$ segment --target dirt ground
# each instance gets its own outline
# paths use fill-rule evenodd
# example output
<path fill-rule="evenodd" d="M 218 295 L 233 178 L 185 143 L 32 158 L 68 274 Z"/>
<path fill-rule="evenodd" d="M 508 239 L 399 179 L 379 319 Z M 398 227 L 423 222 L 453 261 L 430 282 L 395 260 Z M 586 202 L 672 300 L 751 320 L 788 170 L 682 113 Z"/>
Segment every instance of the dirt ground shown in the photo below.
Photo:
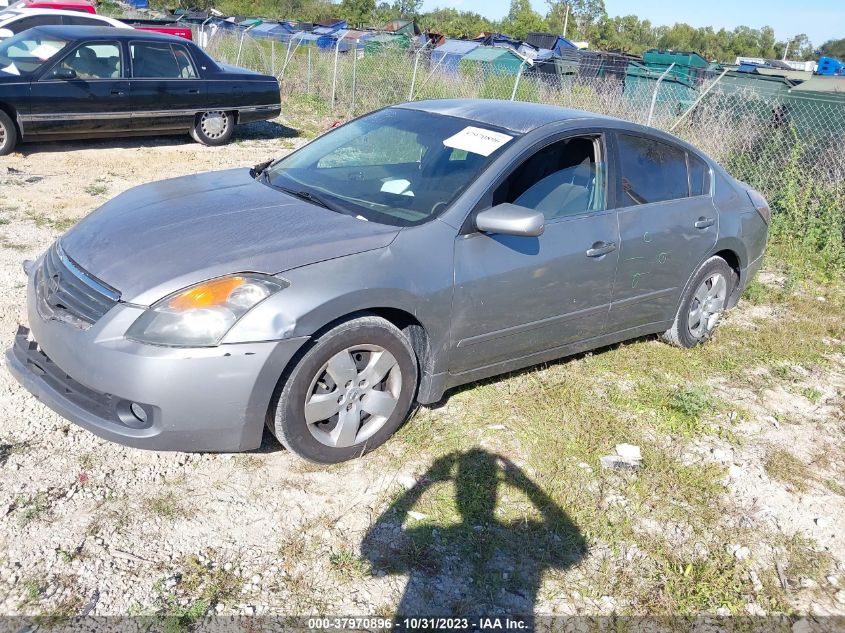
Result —
<path fill-rule="evenodd" d="M 593 614 L 667 612 L 758 615 L 780 611 L 817 626 L 828 615 L 845 615 L 845 398 L 845 341 L 834 325 L 816 360 L 757 370 L 749 364 L 748 379 L 740 383 L 715 371 L 703 381 L 721 404 L 701 414 L 714 420 L 707 431 L 686 435 L 646 429 L 636 443 L 643 446 L 646 465 L 639 473 L 605 473 L 596 459 L 572 458 L 593 508 L 551 516 L 547 496 L 577 500 L 577 490 L 559 491 L 566 468 L 545 470 L 517 409 L 508 409 L 521 394 L 560 384 L 576 372 L 609 371 L 600 364 L 618 356 L 648 365 L 664 346 L 654 339 L 460 390 L 439 406 L 421 411 L 393 441 L 366 458 L 336 467 L 317 467 L 297 460 L 268 438 L 260 451 L 239 455 L 152 453 L 110 444 L 60 418 L 24 391 L 3 368 L 0 378 L 0 613 L 65 617 L 78 614 L 171 617 L 184 626 L 205 614 L 393 614 L 397 607 L 424 613 L 473 607 L 474 596 L 505 613 Z M 112 196 L 140 183 L 209 170 L 249 166 L 292 150 L 332 120 L 312 119 L 252 125 L 226 148 L 206 148 L 182 137 L 25 145 L 15 154 L 0 159 L 0 347 L 7 348 L 19 323 L 25 323 L 23 259 L 37 257 L 58 235 Z M 434 564 L 424 557 L 466 537 L 456 516 L 438 496 L 417 513 L 411 502 L 433 483 L 470 468 L 477 488 L 479 473 L 489 472 L 495 505 L 497 480 L 513 488 L 542 510 L 538 519 L 515 501 L 505 518 L 489 507 L 460 512 L 473 540 L 465 549 L 484 548 L 488 522 L 508 527 L 511 541 L 530 544 L 567 542 L 572 557 L 527 568 L 498 544 L 483 573 L 456 555 Z M 623 515 L 633 534 L 656 534 L 672 547 L 707 548 L 729 558 L 730 581 L 703 575 L 697 586 L 740 587 L 728 596 L 705 598 L 693 587 L 681 598 L 666 589 L 666 602 L 647 602 L 655 588 L 696 575 L 698 567 L 655 567 L 653 585 L 639 589 L 624 579 L 642 567 L 634 547 L 616 547 L 609 534 L 583 525 Z M 687 473 L 714 472 L 720 507 L 731 507 L 731 518 L 712 518 L 721 531 L 712 540 L 700 534 L 693 517 L 669 519 L 653 507 L 661 493 L 642 491 L 634 478 L 649 478 L 650 443 L 675 455 L 665 468 Z M 729 335 L 716 346 L 760 336 L 790 309 L 767 297 L 755 302 L 744 301 L 725 326 Z M 621 393 L 639 393 L 640 378 L 615 375 L 612 394 L 595 392 L 616 407 Z M 658 405 L 621 405 L 633 419 L 664 414 Z M 785 281 L 770 272 L 759 286 L 778 293 Z M 839 298 L 806 296 L 826 310 Z M 410 525 L 427 539 L 425 552 L 417 547 Z M 411 533 L 411 547 L 389 549 Z M 797 567 L 796 541 L 807 562 Z M 722 534 L 744 534 L 748 539 L 732 541 Z M 675 409 L 687 411 L 694 406 L 683 400 Z M 594 450 L 613 453 L 612 443 Z"/>

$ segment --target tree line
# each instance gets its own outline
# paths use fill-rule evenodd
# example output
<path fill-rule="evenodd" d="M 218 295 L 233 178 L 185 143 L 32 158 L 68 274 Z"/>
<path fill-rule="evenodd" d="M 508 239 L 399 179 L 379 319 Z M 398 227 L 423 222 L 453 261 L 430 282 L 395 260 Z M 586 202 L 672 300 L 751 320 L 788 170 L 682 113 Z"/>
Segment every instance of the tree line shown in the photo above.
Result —
<path fill-rule="evenodd" d="M 547 0 L 545 14 L 535 11 L 528 0 L 512 0 L 508 14 L 502 20 L 490 20 L 477 13 L 449 8 L 441 8 L 425 13 L 421 12 L 423 0 L 396 0 L 392 2 L 373 0 L 342 0 L 338 5 L 326 0 L 201 0 L 199 8 L 215 8 L 228 15 L 256 16 L 279 19 L 293 18 L 313 22 L 334 18 L 346 19 L 353 26 L 379 27 L 396 18 L 415 18 L 422 29 L 452 37 L 472 38 L 483 32 L 500 32 L 522 39 L 530 32 L 554 32 L 577 41 L 587 41 L 591 49 L 614 50 L 637 55 L 650 48 L 656 48 L 698 52 L 709 60 L 732 63 L 737 56 L 781 58 L 788 46 L 788 58 L 802 60 L 816 59 L 820 54 L 845 58 L 845 38 L 827 42 L 817 49 L 805 34 L 798 34 L 788 41 L 777 41 L 772 27 L 754 28 L 739 26 L 732 30 L 709 27 L 694 27 L 680 22 L 671 26 L 656 25 L 632 15 L 612 17 L 607 14 L 603 0 Z M 196 7 L 196 0 L 175 0 Z M 172 4 L 173 0 L 153 0 L 161 3 Z"/>

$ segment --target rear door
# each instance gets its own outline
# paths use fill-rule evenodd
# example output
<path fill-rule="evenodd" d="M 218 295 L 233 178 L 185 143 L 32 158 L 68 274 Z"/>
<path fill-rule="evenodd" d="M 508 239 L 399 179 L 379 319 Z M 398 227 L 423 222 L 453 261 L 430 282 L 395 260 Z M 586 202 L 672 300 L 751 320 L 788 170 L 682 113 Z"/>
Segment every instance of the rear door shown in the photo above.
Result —
<path fill-rule="evenodd" d="M 80 43 L 57 62 L 38 79 L 31 84 L 31 121 L 26 127 L 27 135 L 49 135 L 56 134 L 90 135 L 107 134 L 130 130 L 130 116 L 129 83 L 125 76 L 125 62 L 120 42 L 104 39 Z"/>
<path fill-rule="evenodd" d="M 608 331 L 619 331 L 654 323 L 664 322 L 672 318 L 684 286 L 694 271 L 715 245 L 718 233 L 718 214 L 712 200 L 709 169 L 704 162 L 681 146 L 645 135 L 629 133 L 616 133 L 618 215 L 621 245 L 618 269 L 608 321 Z"/>
<path fill-rule="evenodd" d="M 206 83 L 200 76 L 196 64 L 186 46 L 165 41 L 133 41 L 129 44 L 132 69 L 131 88 L 131 104 L 135 130 L 188 130 L 193 126 L 195 115 L 206 108 Z"/>

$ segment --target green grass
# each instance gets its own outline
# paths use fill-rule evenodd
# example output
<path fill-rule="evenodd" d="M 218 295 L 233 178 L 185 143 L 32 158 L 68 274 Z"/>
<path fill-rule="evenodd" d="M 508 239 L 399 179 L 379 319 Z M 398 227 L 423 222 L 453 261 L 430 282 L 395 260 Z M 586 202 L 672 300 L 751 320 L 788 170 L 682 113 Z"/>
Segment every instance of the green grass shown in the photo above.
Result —
<path fill-rule="evenodd" d="M 813 478 L 810 468 L 786 449 L 774 449 L 768 455 L 764 465 L 765 471 L 771 478 L 785 483 L 798 492 L 805 492 Z"/>
<path fill-rule="evenodd" d="M 432 465 L 424 476 L 434 480 L 407 508 L 424 514 L 422 521 L 404 517 L 405 537 L 383 566 L 394 571 L 440 564 L 444 535 L 453 535 L 452 550 L 462 557 L 519 547 L 526 557 L 551 568 L 547 572 L 560 591 L 576 590 L 583 596 L 617 596 L 627 613 L 694 614 L 722 607 L 740 615 L 753 594 L 746 562 L 726 552 L 728 544 L 767 542 L 776 534 L 738 526 L 724 518 L 738 515 L 724 486 L 726 467 L 714 462 L 686 461 L 685 454 L 691 442 L 718 440 L 733 445 L 742 441 L 736 426 L 750 415 L 720 384 L 757 392 L 761 375 L 772 385 L 801 386 L 801 376 L 791 367 L 826 368 L 831 353 L 845 353 L 845 291 L 840 283 L 825 286 L 825 303 L 806 300 L 819 292 L 813 276 L 795 276 L 782 287 L 753 283 L 743 305 L 775 305 L 779 318 L 759 319 L 753 331 L 728 318 L 709 344 L 690 350 L 678 349 L 649 338 L 631 342 L 457 389 L 448 395 L 448 416 L 425 408 L 399 431 L 396 455 L 424 454 Z M 599 565 L 586 561 L 588 568 L 573 578 L 566 566 L 556 566 L 547 550 L 528 547 L 528 532 L 497 527 L 544 521 L 534 501 L 500 481 L 493 512 L 486 511 L 490 486 L 478 481 L 482 468 L 460 482 L 456 465 L 435 476 L 438 461 L 465 454 L 481 445 L 492 454 L 519 460 L 521 468 L 559 512 L 555 530 L 568 535 L 570 545 L 582 538 L 589 548 L 607 548 L 611 554 Z M 807 467 L 792 456 L 773 453 L 767 463 L 768 475 L 796 488 L 808 485 Z M 598 461 L 624 442 L 641 446 L 643 461 L 638 471 L 603 470 Z M 773 571 L 760 575 L 764 588 L 753 600 L 767 610 L 786 610 L 789 599 Z M 458 528 L 474 521 L 490 527 L 483 541 Z M 483 566 L 466 570 L 480 581 L 493 582 Z M 623 553 L 635 547 L 645 558 L 625 559 Z M 389 501 L 395 509 L 407 493 L 401 490 Z M 813 402 L 820 394 L 802 386 L 803 394 Z M 836 476 L 827 487 L 835 492 L 843 489 Z M 809 555 L 806 547 L 792 555 L 797 560 Z"/>
<path fill-rule="evenodd" d="M 143 506 L 146 511 L 154 515 L 164 519 L 173 520 L 189 516 L 190 511 L 171 491 L 167 491 L 155 496 L 144 499 Z"/>
<path fill-rule="evenodd" d="M 16 519 L 19 527 L 24 527 L 30 523 L 44 519 L 49 511 L 49 500 L 46 492 L 40 492 L 33 496 L 28 498 L 18 498 L 15 503 L 16 511 Z"/>

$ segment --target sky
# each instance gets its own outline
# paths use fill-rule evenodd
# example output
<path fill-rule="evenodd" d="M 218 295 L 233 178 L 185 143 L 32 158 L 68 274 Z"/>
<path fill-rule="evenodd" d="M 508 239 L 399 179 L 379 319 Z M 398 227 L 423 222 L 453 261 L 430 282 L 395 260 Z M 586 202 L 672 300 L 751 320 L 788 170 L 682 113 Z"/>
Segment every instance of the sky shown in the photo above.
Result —
<path fill-rule="evenodd" d="M 605 0 L 607 12 L 612 16 L 633 14 L 643 19 L 649 19 L 654 25 L 670 25 L 681 21 L 696 27 L 709 26 L 731 29 L 741 25 L 757 28 L 767 25 L 773 27 L 778 40 L 785 40 L 800 33 L 806 33 L 813 44 L 817 46 L 828 40 L 845 37 L 845 1 L 837 0 L 638 0 Z M 438 7 L 452 7 L 462 10 L 473 11 L 492 19 L 500 19 L 507 14 L 511 0 L 425 0 L 423 9 L 428 11 Z M 531 0 L 532 6 L 542 14 L 547 13 L 547 6 L 543 0 Z"/>

